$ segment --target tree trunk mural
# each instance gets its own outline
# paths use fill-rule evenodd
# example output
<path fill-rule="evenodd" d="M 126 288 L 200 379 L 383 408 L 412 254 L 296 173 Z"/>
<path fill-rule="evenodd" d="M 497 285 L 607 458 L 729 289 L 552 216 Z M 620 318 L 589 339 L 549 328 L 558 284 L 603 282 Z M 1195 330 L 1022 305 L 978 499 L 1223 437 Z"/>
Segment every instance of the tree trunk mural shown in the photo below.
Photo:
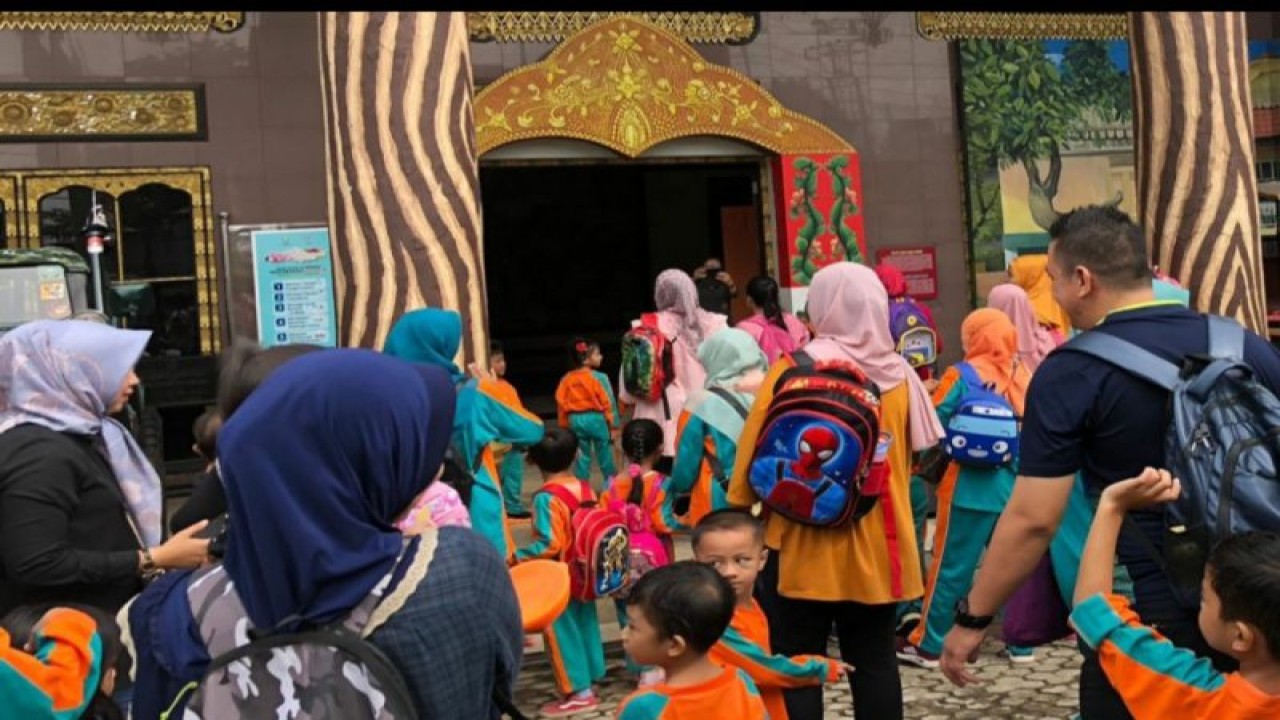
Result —
<path fill-rule="evenodd" d="M 464 325 L 463 354 L 468 361 L 487 355 L 487 326 L 472 99 L 473 89 L 465 14 L 421 12 L 323 12 L 319 21 L 330 222 L 333 233 L 342 343 L 351 346 L 380 347 L 392 323 L 405 311 L 431 305 L 461 312 Z"/>
<path fill-rule="evenodd" d="M 1156 263 L 1190 289 L 1198 310 L 1234 317 L 1256 332 L 1266 334 L 1265 294 L 1262 275 L 1252 119 L 1244 12 L 1183 13 L 1142 12 L 1130 14 L 1131 53 L 1136 113 L 1138 191 L 1143 223 L 1150 236 Z"/>

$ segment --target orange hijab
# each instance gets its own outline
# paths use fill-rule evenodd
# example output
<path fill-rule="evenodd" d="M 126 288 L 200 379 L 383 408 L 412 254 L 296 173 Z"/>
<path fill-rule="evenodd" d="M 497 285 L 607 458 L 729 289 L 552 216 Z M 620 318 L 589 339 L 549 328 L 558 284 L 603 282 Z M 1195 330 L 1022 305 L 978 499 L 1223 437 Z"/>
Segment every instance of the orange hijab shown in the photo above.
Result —
<path fill-rule="evenodd" d="M 1071 327 L 1069 318 L 1052 296 L 1051 281 L 1046 272 L 1048 258 L 1046 254 L 1017 256 L 1009 266 L 1011 280 L 1026 291 L 1038 321 L 1042 324 L 1060 330 L 1064 336 L 1070 333 Z"/>
<path fill-rule="evenodd" d="M 963 321 L 961 331 L 966 360 L 983 380 L 994 384 L 995 390 L 1008 398 L 1018 416 L 1023 414 L 1027 389 L 1032 375 L 1025 366 L 1017 361 L 1018 340 L 1015 327 L 1007 315 L 999 310 L 984 308 L 973 312 Z"/>

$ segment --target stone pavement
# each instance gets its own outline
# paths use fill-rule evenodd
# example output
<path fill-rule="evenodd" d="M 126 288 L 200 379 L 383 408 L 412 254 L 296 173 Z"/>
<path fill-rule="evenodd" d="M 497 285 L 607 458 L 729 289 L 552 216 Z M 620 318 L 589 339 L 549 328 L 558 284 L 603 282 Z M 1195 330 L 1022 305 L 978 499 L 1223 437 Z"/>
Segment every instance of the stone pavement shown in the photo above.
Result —
<path fill-rule="evenodd" d="M 963 690 L 952 686 L 939 671 L 901 666 L 906 718 L 929 720 L 1037 720 L 1073 718 L 1077 711 L 1076 685 L 1080 656 L 1074 644 L 1064 642 L 1038 649 L 1035 663 L 1014 665 L 995 656 L 1003 644 L 989 638 L 976 665 L 983 684 Z M 634 680 L 626 675 L 618 642 L 619 631 L 612 599 L 598 603 L 602 635 L 607 646 L 608 676 L 596 689 L 602 701 L 599 711 L 573 716 L 585 720 L 614 717 L 617 706 L 634 688 Z M 556 697 L 557 692 L 539 638 L 535 638 L 526 653 L 525 664 L 517 684 L 516 703 L 529 717 L 538 717 L 538 708 Z M 847 681 L 827 688 L 825 718 L 853 718 L 852 697 Z M 512 530 L 518 546 L 530 541 L 529 521 L 516 521 Z M 524 486 L 526 501 L 542 481 L 535 469 L 527 469 Z M 692 557 L 687 536 L 677 536 L 676 553 L 678 560 Z M 598 475 L 592 479 L 594 487 L 601 485 Z M 925 552 L 931 547 L 931 526 Z M 838 649 L 831 647 L 830 654 L 838 657 Z M 998 638 L 998 629 L 989 635 Z"/>

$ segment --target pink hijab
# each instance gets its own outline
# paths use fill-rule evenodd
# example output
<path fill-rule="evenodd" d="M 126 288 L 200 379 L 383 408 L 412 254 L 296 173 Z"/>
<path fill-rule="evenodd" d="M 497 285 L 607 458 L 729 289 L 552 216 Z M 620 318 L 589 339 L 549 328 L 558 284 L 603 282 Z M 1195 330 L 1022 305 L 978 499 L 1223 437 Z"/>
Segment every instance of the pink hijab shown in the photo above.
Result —
<path fill-rule="evenodd" d="M 916 373 L 902 356 L 897 353 L 889 331 L 888 298 L 885 288 L 872 270 L 860 264 L 849 262 L 838 262 L 824 268 L 815 275 L 809 289 L 807 307 L 816 338 L 804 348 L 815 360 L 852 359 L 885 394 L 906 381 L 909 385 L 910 397 L 909 422 L 913 450 L 925 450 L 935 446 L 944 435 L 929 394 Z"/>
<path fill-rule="evenodd" d="M 1017 331 L 1018 347 L 1018 359 L 1033 374 L 1045 358 L 1057 345 L 1052 335 L 1037 319 L 1027 293 L 1022 287 L 1013 283 L 1005 283 L 993 287 L 988 296 L 987 306 L 1005 313 L 1012 321 Z"/>

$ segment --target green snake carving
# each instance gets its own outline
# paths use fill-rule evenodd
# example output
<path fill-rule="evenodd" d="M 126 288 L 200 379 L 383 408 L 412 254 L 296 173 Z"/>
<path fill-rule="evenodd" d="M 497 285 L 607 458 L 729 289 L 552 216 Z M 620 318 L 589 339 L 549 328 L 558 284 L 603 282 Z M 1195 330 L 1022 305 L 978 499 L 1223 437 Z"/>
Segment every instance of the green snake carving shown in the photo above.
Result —
<path fill-rule="evenodd" d="M 828 162 L 826 168 L 832 177 L 835 193 L 835 201 L 830 214 L 830 226 L 838 237 L 844 249 L 845 259 L 851 262 L 863 263 L 863 258 L 859 245 L 857 233 L 844 224 L 845 218 L 855 215 L 859 212 L 856 193 L 852 188 L 852 182 L 846 171 L 851 159 L 846 155 L 837 155 Z"/>
<path fill-rule="evenodd" d="M 809 283 L 818 268 L 814 261 L 814 253 L 820 251 L 815 242 L 824 230 L 823 218 L 814 204 L 817 188 L 819 166 L 807 157 L 800 157 L 795 159 L 793 166 L 796 171 L 796 188 L 790 200 L 790 217 L 797 218 L 803 210 L 806 218 L 805 224 L 798 231 L 796 241 L 796 254 L 791 263 L 793 280 L 805 285 Z"/>

